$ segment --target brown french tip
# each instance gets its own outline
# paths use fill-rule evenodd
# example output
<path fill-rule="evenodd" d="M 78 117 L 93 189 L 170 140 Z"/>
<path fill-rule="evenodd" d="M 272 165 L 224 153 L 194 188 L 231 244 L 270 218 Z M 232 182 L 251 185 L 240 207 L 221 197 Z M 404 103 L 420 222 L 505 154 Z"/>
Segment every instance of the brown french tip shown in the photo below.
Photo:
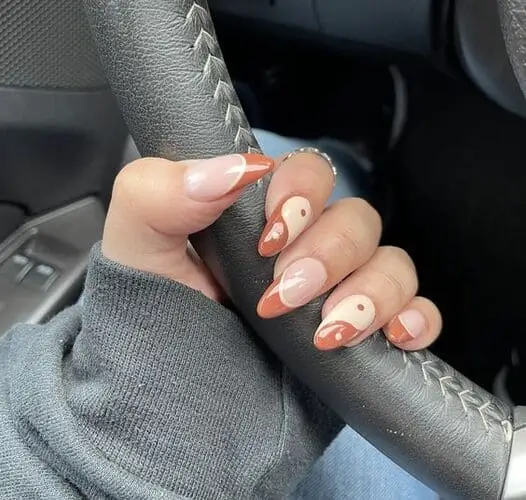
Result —
<path fill-rule="evenodd" d="M 291 243 L 303 232 L 310 222 L 312 217 L 312 210 L 311 205 L 308 199 L 302 196 L 292 196 L 279 205 L 271 215 L 259 241 L 258 250 L 263 257 L 269 257 L 278 253 Z"/>
<path fill-rule="evenodd" d="M 279 316 L 296 308 L 304 305 L 319 295 L 327 280 L 327 274 L 324 265 L 318 260 L 313 258 L 307 257 L 298 260 L 292 263 L 267 289 L 263 295 L 258 305 L 257 310 L 258 315 L 263 318 L 271 318 Z"/>
<path fill-rule="evenodd" d="M 386 333 L 387 336 L 390 341 L 397 344 L 402 344 L 413 340 L 424 332 L 426 327 L 426 319 L 420 311 L 416 309 L 409 309 L 396 316 L 389 324 Z"/>
<path fill-rule="evenodd" d="M 232 188 L 232 190 L 240 189 L 256 181 L 274 169 L 275 163 L 273 159 L 264 155 L 255 153 L 247 153 L 241 155 L 245 160 L 246 163 L 245 172 L 238 182 L 237 185 Z"/>
<path fill-rule="evenodd" d="M 388 336 L 389 340 L 394 343 L 403 343 L 412 340 L 413 338 L 408 332 L 405 327 L 400 320 L 398 316 L 389 324 Z"/>

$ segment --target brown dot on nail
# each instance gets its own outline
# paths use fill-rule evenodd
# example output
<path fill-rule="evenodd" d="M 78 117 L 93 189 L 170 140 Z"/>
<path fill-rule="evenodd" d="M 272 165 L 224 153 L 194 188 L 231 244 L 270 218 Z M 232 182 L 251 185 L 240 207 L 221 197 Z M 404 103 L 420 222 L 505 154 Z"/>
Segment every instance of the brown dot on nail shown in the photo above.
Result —
<path fill-rule="evenodd" d="M 365 308 L 366 307 L 362 304 L 358 304 L 357 307 L 357 308 L 359 311 L 363 311 Z"/>
<path fill-rule="evenodd" d="M 307 210 L 303 209 L 301 211 L 301 216 L 304 217 L 305 217 L 306 213 L 306 211 Z"/>

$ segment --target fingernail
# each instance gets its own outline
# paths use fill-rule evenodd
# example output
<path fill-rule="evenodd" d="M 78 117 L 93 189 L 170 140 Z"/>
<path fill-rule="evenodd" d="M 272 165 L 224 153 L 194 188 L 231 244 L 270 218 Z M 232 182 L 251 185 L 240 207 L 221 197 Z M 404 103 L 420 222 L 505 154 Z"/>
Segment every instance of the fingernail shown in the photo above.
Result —
<path fill-rule="evenodd" d="M 271 215 L 261 237 L 258 248 L 260 255 L 267 257 L 277 254 L 287 246 L 302 233 L 309 223 L 312 215 L 312 209 L 309 200 L 301 196 L 293 196 L 278 206 Z"/>
<path fill-rule="evenodd" d="M 258 180 L 273 169 L 274 163 L 272 159 L 260 154 L 235 154 L 215 158 L 203 161 L 188 167 L 184 176 L 184 184 L 187 196 L 195 201 L 212 201 L 220 198 L 231 192 L 242 188 Z"/>
<path fill-rule="evenodd" d="M 371 299 L 363 295 L 353 295 L 344 299 L 336 305 L 322 322 L 315 333 L 314 338 L 314 343 L 316 348 L 324 351 L 331 350 L 348 345 L 373 324 L 376 313 L 375 307 Z"/>
<path fill-rule="evenodd" d="M 398 344 L 407 342 L 413 340 L 424 332 L 426 327 L 426 319 L 420 311 L 416 309 L 408 309 L 400 314 L 388 325 L 387 332 L 387 336 L 390 341 Z"/>
<path fill-rule="evenodd" d="M 319 294 L 327 280 L 327 273 L 324 266 L 319 260 L 312 258 L 303 258 L 293 263 L 283 272 L 281 276 L 272 283 L 263 295 L 256 310 L 261 318 L 272 318 L 290 311 L 307 303 L 313 299 Z"/>

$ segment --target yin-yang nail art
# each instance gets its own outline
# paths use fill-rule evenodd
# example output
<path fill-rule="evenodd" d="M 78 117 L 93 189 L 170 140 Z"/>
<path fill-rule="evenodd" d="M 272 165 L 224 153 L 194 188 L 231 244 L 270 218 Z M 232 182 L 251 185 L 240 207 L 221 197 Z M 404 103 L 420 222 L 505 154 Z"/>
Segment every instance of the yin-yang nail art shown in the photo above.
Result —
<path fill-rule="evenodd" d="M 278 253 L 292 243 L 305 229 L 310 223 L 312 216 L 312 208 L 308 199 L 302 196 L 294 196 L 289 198 L 277 207 L 270 217 L 260 239 L 258 250 L 260 254 L 265 257 L 269 257 Z"/>
<path fill-rule="evenodd" d="M 347 346 L 355 340 L 373 324 L 376 314 L 375 307 L 371 299 L 363 295 L 353 295 L 344 299 L 336 305 L 322 322 L 318 328 L 314 336 L 314 345 L 320 350 L 332 350 L 340 347 Z"/>

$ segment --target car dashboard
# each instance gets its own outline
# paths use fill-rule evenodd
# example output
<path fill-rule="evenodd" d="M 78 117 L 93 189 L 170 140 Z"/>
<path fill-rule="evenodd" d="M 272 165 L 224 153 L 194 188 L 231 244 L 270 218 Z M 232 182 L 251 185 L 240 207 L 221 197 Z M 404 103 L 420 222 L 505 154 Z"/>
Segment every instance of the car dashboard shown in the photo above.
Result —
<path fill-rule="evenodd" d="M 393 49 L 401 52 L 427 55 L 432 49 L 432 44 L 430 27 L 436 16 L 432 0 L 407 0 L 403 1 L 379 0 L 372 2 L 368 0 L 355 0 L 349 1 L 331 0 L 209 0 L 210 7 L 215 13 L 234 16 L 247 23 L 256 21 L 268 23 L 278 29 L 298 29 L 321 41 L 329 42 L 334 41 L 350 42 L 354 45 L 373 50 Z"/>
<path fill-rule="evenodd" d="M 337 47 L 357 56 L 378 57 L 391 61 L 400 57 L 415 56 L 437 68 L 451 74 L 466 76 L 490 98 L 511 112 L 526 117 L 526 102 L 518 85 L 509 61 L 502 34 L 496 0 L 460 0 L 452 1 L 415 0 L 277 0 L 208 0 L 215 16 L 225 16 L 258 29 L 264 25 L 281 38 L 297 38 L 298 34 L 321 46 Z"/>

